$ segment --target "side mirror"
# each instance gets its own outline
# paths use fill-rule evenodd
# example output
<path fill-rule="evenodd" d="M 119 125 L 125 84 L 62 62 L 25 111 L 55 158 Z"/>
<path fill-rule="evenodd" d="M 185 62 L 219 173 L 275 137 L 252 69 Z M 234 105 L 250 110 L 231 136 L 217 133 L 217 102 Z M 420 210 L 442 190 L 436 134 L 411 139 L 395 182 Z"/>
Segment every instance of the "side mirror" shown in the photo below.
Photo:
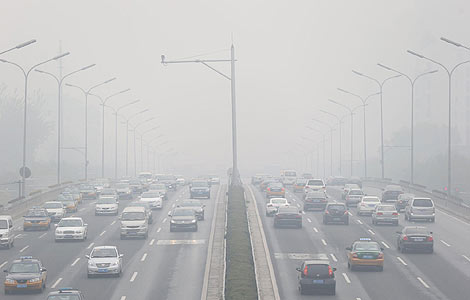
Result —
<path fill-rule="evenodd" d="M 344 249 L 351 251 L 353 249 L 351 247 L 347 247 Z"/>
<path fill-rule="evenodd" d="M 3 271 L 4 273 L 8 273 L 8 270 L 4 269 Z"/>
<path fill-rule="evenodd" d="M 55 227 L 58 227 L 58 224 L 54 224 Z"/>
<path fill-rule="evenodd" d="M 431 234 L 433 234 L 433 232 L 428 232 Z"/>
<path fill-rule="evenodd" d="M 301 272 L 302 270 L 300 268 L 296 268 L 296 271 Z"/>
<path fill-rule="evenodd" d="M 399 231 L 396 231 L 397 234 L 401 234 L 403 232 Z"/>
<path fill-rule="evenodd" d="M 168 216 L 170 216 L 171 218 L 172 214 L 171 211 L 170 213 L 169 211 Z"/>
<path fill-rule="evenodd" d="M 122 258 L 124 255 L 123 254 L 119 254 L 119 258 Z"/>
<path fill-rule="evenodd" d="M 384 248 L 381 247 L 381 249 L 380 247 L 381 251 L 384 251 Z"/>
<path fill-rule="evenodd" d="M 41 271 L 42 272 L 46 272 L 48 270 L 46 268 L 42 268 Z"/>
<path fill-rule="evenodd" d="M 304 212 L 301 210 L 299 210 L 300 215 L 302 213 Z"/>
<path fill-rule="evenodd" d="M 90 256 L 89 255 L 85 255 L 86 258 L 89 259 L 90 259 Z"/>
<path fill-rule="evenodd" d="M 87 227 L 89 225 L 85 223 L 84 226 Z"/>
<path fill-rule="evenodd" d="M 332 268 L 333 273 L 334 272 L 337 271 L 337 268 Z"/>

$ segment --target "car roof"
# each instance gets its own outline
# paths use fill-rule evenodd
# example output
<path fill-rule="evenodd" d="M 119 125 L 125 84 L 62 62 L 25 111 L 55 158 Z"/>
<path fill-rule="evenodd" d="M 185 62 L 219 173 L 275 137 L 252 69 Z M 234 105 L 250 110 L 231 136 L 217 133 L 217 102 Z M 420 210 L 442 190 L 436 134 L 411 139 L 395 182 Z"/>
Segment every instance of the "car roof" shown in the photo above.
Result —
<path fill-rule="evenodd" d="M 65 218 L 60 219 L 63 220 L 79 220 L 83 221 L 84 220 L 80 217 L 67 217 Z"/>
<path fill-rule="evenodd" d="M 93 249 L 93 250 L 98 249 L 117 249 L 117 247 L 115 246 L 95 246 Z"/>
<path fill-rule="evenodd" d="M 145 212 L 145 208 L 144 207 L 136 206 L 131 206 L 133 207 L 128 207 L 124 208 L 123 213 L 126 212 Z"/>
<path fill-rule="evenodd" d="M 22 256 L 17 259 L 13 260 L 12 264 L 13 263 L 26 262 L 35 262 L 40 263 L 40 260 L 36 258 L 34 258 L 31 256 Z"/>
<path fill-rule="evenodd" d="M 11 219 L 13 218 L 9 215 L 0 215 L 0 219 Z"/>
<path fill-rule="evenodd" d="M 306 197 L 316 197 L 320 196 L 324 198 L 326 197 L 325 193 L 321 191 L 309 191 L 306 195 Z"/>

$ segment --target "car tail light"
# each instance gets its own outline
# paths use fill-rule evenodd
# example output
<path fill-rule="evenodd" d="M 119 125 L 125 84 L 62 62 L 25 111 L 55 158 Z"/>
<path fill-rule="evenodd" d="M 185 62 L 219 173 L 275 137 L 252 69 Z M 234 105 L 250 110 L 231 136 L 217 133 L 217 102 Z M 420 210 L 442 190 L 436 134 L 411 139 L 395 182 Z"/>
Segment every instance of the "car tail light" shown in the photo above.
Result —
<path fill-rule="evenodd" d="M 325 214 L 329 214 L 329 211 L 327 210 L 325 210 Z"/>
<path fill-rule="evenodd" d="M 392 215 L 397 216 L 399 215 L 397 214 L 399 213 L 395 212 L 393 213 L 392 214 Z"/>
<path fill-rule="evenodd" d="M 384 257 L 383 253 L 381 253 L 378 255 L 378 259 L 383 259 Z"/>
<path fill-rule="evenodd" d="M 284 187 L 283 189 L 282 187 L 282 191 L 285 191 Z"/>
<path fill-rule="evenodd" d="M 403 238 L 404 241 L 407 241 L 408 239 L 407 235 L 406 237 L 405 235 Z"/>
<path fill-rule="evenodd" d="M 300 215 L 296 215 L 296 218 L 301 218 L 303 217 L 299 214 Z"/>
<path fill-rule="evenodd" d="M 269 188 L 267 188 L 267 191 L 271 191 L 271 189 Z"/>
<path fill-rule="evenodd" d="M 347 215 L 348 213 L 347 209 L 344 213 L 344 215 Z"/>
<path fill-rule="evenodd" d="M 433 241 L 433 237 L 432 236 L 428 236 L 427 239 L 428 243 L 429 242 Z"/>
<path fill-rule="evenodd" d="M 380 216 L 384 214 L 381 212 L 377 212 L 376 216 L 377 215 L 381 215 Z"/>
<path fill-rule="evenodd" d="M 328 265 L 329 277 L 332 277 L 333 275 L 333 271 L 330 265 L 329 267 Z"/>
<path fill-rule="evenodd" d="M 358 258 L 358 257 L 357 253 L 353 253 L 352 256 L 354 258 Z"/>
<path fill-rule="evenodd" d="M 305 266 L 304 270 L 303 271 L 304 276 L 308 276 L 308 266 Z"/>

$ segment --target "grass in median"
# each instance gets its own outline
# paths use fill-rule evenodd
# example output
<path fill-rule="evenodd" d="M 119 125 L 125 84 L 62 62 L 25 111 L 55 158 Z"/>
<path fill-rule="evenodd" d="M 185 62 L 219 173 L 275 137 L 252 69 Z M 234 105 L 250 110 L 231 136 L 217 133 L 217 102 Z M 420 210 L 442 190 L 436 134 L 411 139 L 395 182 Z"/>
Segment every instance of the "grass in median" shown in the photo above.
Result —
<path fill-rule="evenodd" d="M 243 187 L 231 187 L 229 191 L 227 221 L 227 231 L 226 244 L 227 250 L 225 297 L 228 300 L 253 300 L 258 299 L 253 259 L 246 211 L 246 207 Z"/>

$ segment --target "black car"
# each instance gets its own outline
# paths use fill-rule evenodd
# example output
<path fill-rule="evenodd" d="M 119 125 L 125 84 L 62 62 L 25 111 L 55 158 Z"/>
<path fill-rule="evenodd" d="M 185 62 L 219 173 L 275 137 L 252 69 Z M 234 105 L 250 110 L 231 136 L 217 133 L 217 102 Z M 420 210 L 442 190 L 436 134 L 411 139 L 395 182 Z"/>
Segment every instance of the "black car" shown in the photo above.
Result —
<path fill-rule="evenodd" d="M 304 261 L 300 267 L 296 269 L 299 273 L 298 277 L 299 289 L 301 294 L 320 292 L 326 293 L 331 295 L 335 295 L 336 283 L 334 273 L 337 269 L 332 267 L 327 259 L 318 257 L 320 258 Z"/>
<path fill-rule="evenodd" d="M 398 235 L 397 240 L 397 249 L 403 253 L 409 250 L 424 251 L 429 253 L 433 253 L 433 248 L 434 242 L 432 234 L 426 227 L 418 226 L 407 226 L 402 229 L 402 231 L 397 231 Z"/>
<path fill-rule="evenodd" d="M 327 197 L 323 191 L 311 191 L 306 194 L 304 199 L 303 200 L 303 207 L 304 211 L 311 210 L 309 209 L 320 210 L 324 211 L 328 203 Z"/>
<path fill-rule="evenodd" d="M 398 198 L 399 195 L 404 193 L 403 188 L 402 190 L 401 186 L 395 185 L 387 185 L 383 191 L 382 195 L 381 202 L 395 202 L 399 199 Z"/>
<path fill-rule="evenodd" d="M 210 187 L 206 180 L 194 180 L 191 184 L 189 188 L 190 192 L 190 197 L 191 199 L 196 198 L 205 198 L 210 199 Z"/>
<path fill-rule="evenodd" d="M 196 215 L 198 220 L 204 220 L 205 216 L 204 209 L 205 205 L 202 204 L 200 200 L 185 200 L 177 207 L 191 208 L 193 209 Z"/>
<path fill-rule="evenodd" d="M 279 207 L 277 212 L 274 217 L 274 227 L 289 226 L 294 226 L 298 228 L 302 228 L 302 215 L 298 208 L 293 206 L 289 206 L 285 207 Z"/>
<path fill-rule="evenodd" d="M 336 223 L 342 223 L 346 225 L 350 224 L 349 223 L 349 212 L 346 205 L 342 203 L 331 203 L 327 205 L 323 214 L 323 224 Z"/>
<path fill-rule="evenodd" d="M 170 222 L 170 232 L 177 230 L 187 230 L 196 231 L 198 230 L 197 217 L 193 209 L 189 208 L 178 207 L 168 214 L 171 217 Z"/>

